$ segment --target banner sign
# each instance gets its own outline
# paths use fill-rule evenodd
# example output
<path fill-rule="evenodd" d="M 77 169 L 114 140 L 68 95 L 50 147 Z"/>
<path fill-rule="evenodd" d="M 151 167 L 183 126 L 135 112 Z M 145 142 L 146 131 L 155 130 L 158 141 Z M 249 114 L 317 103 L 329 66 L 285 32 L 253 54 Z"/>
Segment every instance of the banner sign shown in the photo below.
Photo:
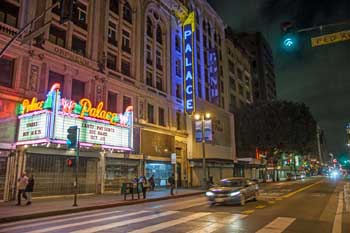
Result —
<path fill-rule="evenodd" d="M 23 144 L 23 141 L 36 140 L 45 138 L 54 143 L 60 143 L 65 144 L 67 139 L 67 131 L 70 126 L 77 126 L 80 130 L 80 143 L 85 146 L 89 146 L 100 145 L 104 148 L 112 148 L 124 150 L 131 150 L 133 146 L 133 110 L 132 106 L 127 107 L 125 113 L 115 113 L 104 109 L 104 102 L 99 102 L 95 107 L 89 99 L 83 98 L 77 103 L 72 100 L 61 98 L 59 88 L 59 84 L 54 84 L 45 101 L 39 101 L 35 98 L 23 100 L 22 104 L 18 107 L 17 111 L 20 121 L 20 126 L 18 140 L 18 144 Z"/>
<path fill-rule="evenodd" d="M 196 142 L 202 142 L 203 140 L 202 122 L 203 121 L 197 120 L 195 122 L 195 138 Z"/>
<path fill-rule="evenodd" d="M 214 103 L 218 104 L 219 102 L 218 83 L 218 69 L 217 54 L 215 49 L 210 49 L 208 52 L 208 62 L 209 74 L 210 90 L 210 94 L 211 102 Z"/>
<path fill-rule="evenodd" d="M 212 133 L 212 120 L 210 119 L 206 120 L 204 120 L 204 138 L 205 142 L 211 142 L 213 140 Z"/>
<path fill-rule="evenodd" d="M 194 68 L 193 64 L 194 64 L 193 38 L 193 34 L 195 30 L 195 16 L 193 11 L 185 21 L 183 25 L 184 50 L 184 102 L 185 110 L 186 114 L 191 115 L 195 112 L 195 87 L 194 72 Z"/>

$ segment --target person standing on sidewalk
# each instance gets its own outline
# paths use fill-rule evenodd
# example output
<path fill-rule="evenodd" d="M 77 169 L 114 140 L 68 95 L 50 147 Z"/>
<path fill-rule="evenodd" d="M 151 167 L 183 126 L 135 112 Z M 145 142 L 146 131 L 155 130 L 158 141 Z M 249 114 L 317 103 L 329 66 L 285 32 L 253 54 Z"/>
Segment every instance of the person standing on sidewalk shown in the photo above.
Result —
<path fill-rule="evenodd" d="M 15 205 L 21 205 L 21 198 L 23 195 L 23 198 L 27 199 L 27 197 L 25 193 L 25 190 L 28 183 L 28 178 L 24 172 L 23 172 L 18 180 L 18 187 L 17 204 Z"/>
<path fill-rule="evenodd" d="M 154 191 L 155 187 L 154 175 L 152 173 L 152 175 L 148 180 L 150 186 L 150 190 L 153 191 Z"/>
<path fill-rule="evenodd" d="M 140 180 L 140 183 L 143 195 L 143 199 L 146 199 L 146 194 L 148 186 L 149 188 L 149 183 L 148 185 L 146 177 L 142 177 Z"/>
<path fill-rule="evenodd" d="M 25 205 L 30 205 L 32 202 L 32 194 L 34 187 L 34 178 L 33 174 L 31 174 L 28 180 L 28 183 L 25 189 L 25 193 L 27 197 L 27 204 Z"/>
<path fill-rule="evenodd" d="M 175 181 L 174 174 L 173 174 L 168 178 L 168 182 L 170 187 L 170 194 L 173 195 L 174 195 L 173 191 L 175 187 Z"/>

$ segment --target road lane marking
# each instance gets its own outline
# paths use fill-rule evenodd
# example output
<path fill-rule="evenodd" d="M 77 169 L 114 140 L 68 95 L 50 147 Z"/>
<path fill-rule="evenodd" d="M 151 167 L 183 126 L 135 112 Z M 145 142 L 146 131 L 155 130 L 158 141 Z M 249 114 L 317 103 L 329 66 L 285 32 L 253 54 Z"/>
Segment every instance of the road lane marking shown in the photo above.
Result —
<path fill-rule="evenodd" d="M 244 210 L 246 211 L 241 211 L 241 213 L 247 215 L 251 214 L 255 212 L 255 210 Z"/>
<path fill-rule="evenodd" d="M 295 218 L 281 217 L 277 217 L 277 218 L 272 221 L 272 222 L 268 224 L 264 227 L 257 231 L 256 233 L 281 233 L 291 224 L 296 220 Z"/>
<path fill-rule="evenodd" d="M 275 198 L 275 200 L 280 201 L 284 199 L 280 197 L 279 198 Z"/>
<path fill-rule="evenodd" d="M 299 189 L 295 191 L 282 196 L 283 198 L 287 198 L 292 196 L 296 194 L 312 187 L 325 181 L 319 181 L 317 182 L 312 184 Z"/>
<path fill-rule="evenodd" d="M 199 212 L 201 213 L 196 213 L 188 216 L 173 220 L 165 222 L 159 224 L 153 225 L 136 230 L 129 232 L 132 233 L 150 233 L 164 229 L 170 227 L 196 219 L 209 215 L 211 213 L 203 212 Z"/>
<path fill-rule="evenodd" d="M 84 218 L 94 217 L 111 214 L 118 213 L 122 212 L 119 209 L 118 211 L 100 212 L 101 213 L 91 214 L 87 213 L 84 215 L 83 216 L 69 217 L 65 215 L 63 216 L 64 218 L 63 219 L 59 219 L 47 221 L 42 221 L 46 219 L 40 219 L 40 221 L 38 222 L 24 225 L 22 222 L 17 222 L 17 226 L 5 228 L 1 228 L 2 226 L 1 224 L 0 226 L 0 230 L 3 231 L 5 230 L 8 231 L 23 228 L 34 227 L 48 224 L 55 223 L 55 224 L 67 221 L 78 220 Z M 59 216 L 62 217 L 62 216 L 63 215 Z"/>
<path fill-rule="evenodd" d="M 136 212 L 120 215 L 102 218 L 84 221 L 80 222 L 76 222 L 68 224 L 65 224 L 57 226 L 49 227 L 32 231 L 26 232 L 29 233 L 42 233 L 47 232 L 54 231 L 70 227 L 78 226 L 86 224 L 96 223 L 109 220 L 113 220 L 125 217 L 127 217 L 139 214 L 145 213 L 149 213 L 149 211 L 139 211 L 137 212 Z"/>
<path fill-rule="evenodd" d="M 100 226 L 92 227 L 71 232 L 72 233 L 92 233 L 100 231 L 107 230 L 117 227 L 123 226 L 131 224 L 145 221 L 149 220 L 166 216 L 178 213 L 178 211 L 166 211 L 166 212 L 155 214 L 150 215 L 142 217 L 132 219 L 114 223 L 102 225 Z"/>
<path fill-rule="evenodd" d="M 275 204 L 277 202 L 273 201 L 268 201 L 268 204 Z"/>
<path fill-rule="evenodd" d="M 266 207 L 266 205 L 259 205 L 254 208 L 258 209 L 261 209 Z"/>
<path fill-rule="evenodd" d="M 338 204 L 334 220 L 333 224 L 332 233 L 341 233 L 342 231 L 342 223 L 343 205 L 343 192 L 339 192 L 339 195 Z"/>
<path fill-rule="evenodd" d="M 238 220 L 248 217 L 248 215 L 238 214 L 233 214 L 232 216 L 224 217 L 226 218 L 216 220 L 214 223 L 196 228 L 186 233 L 197 233 L 199 232 L 204 233 L 209 233 L 220 230 L 222 228 L 230 224 L 232 224 Z"/>

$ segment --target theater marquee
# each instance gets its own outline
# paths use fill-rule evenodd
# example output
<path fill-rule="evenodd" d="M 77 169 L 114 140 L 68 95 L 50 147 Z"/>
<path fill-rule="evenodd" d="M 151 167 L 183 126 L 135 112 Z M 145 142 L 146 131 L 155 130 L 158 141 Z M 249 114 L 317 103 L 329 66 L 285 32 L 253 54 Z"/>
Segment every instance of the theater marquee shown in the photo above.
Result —
<path fill-rule="evenodd" d="M 80 130 L 80 141 L 81 145 L 88 146 L 101 145 L 102 148 L 111 148 L 123 150 L 131 150 L 133 146 L 133 109 L 130 105 L 124 113 L 115 113 L 104 109 L 104 102 L 99 102 L 95 107 L 90 100 L 86 98 L 81 99 L 78 103 L 60 96 L 59 85 L 54 84 L 45 101 L 39 101 L 35 98 L 23 100 L 22 104 L 17 108 L 18 117 L 20 122 L 18 136 L 17 145 L 21 145 L 28 144 L 46 142 L 65 144 L 67 139 L 67 131 L 70 126 L 77 126 Z"/>

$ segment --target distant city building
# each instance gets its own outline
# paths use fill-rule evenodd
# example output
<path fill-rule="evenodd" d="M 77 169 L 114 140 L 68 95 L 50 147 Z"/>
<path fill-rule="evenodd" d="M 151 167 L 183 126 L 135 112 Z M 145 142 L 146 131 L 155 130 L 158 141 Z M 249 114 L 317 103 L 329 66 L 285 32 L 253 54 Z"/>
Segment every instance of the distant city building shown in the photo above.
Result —
<path fill-rule="evenodd" d="M 277 95 L 276 90 L 275 78 L 274 63 L 273 58 L 272 51 L 270 46 L 264 37 L 261 32 L 247 33 L 243 32 L 241 33 L 233 33 L 233 35 L 249 52 L 251 63 L 251 69 L 253 84 L 253 98 L 254 102 L 262 101 L 263 102 L 271 101 L 275 100 Z"/>

